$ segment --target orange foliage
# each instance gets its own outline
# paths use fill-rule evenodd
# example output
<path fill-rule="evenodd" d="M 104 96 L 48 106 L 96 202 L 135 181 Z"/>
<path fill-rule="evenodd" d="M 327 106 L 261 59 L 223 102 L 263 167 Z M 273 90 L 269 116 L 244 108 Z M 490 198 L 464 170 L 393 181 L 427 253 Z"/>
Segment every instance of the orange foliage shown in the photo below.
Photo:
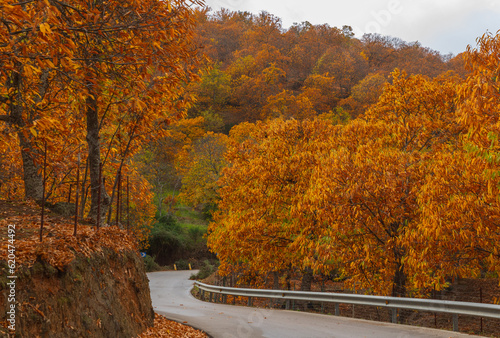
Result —
<path fill-rule="evenodd" d="M 108 1 L 96 4 L 80 1 L 71 4 L 34 1 L 20 5 L 14 1 L 8 0 L 1 4 L 3 21 L 0 30 L 1 57 L 0 86 L 0 121 L 5 122 L 6 129 L 2 136 L 7 142 L 0 147 L 1 167 L 12 161 L 17 170 L 21 167 L 19 153 L 12 151 L 12 144 L 17 141 L 22 160 L 26 198 L 42 200 L 42 166 L 45 150 L 47 154 L 45 199 L 52 203 L 73 200 L 77 180 L 80 179 L 80 209 L 96 218 L 99 165 L 103 164 L 103 175 L 106 179 L 101 202 L 107 200 L 107 190 L 116 196 L 118 172 L 130 177 L 131 201 L 134 211 L 134 220 L 139 241 L 146 239 L 152 210 L 150 186 L 137 172 L 134 162 L 130 160 L 145 144 L 165 135 L 167 125 L 185 115 L 193 100 L 192 95 L 185 92 L 185 83 L 198 79 L 196 67 L 200 60 L 192 46 L 194 19 L 192 4 L 200 4 L 198 0 L 188 1 Z M 13 197 L 23 190 L 10 184 L 1 184 L 0 189 Z M 81 177 L 76 177 L 78 165 Z"/>
<path fill-rule="evenodd" d="M 184 174 L 182 178 L 182 186 L 179 198 L 185 203 L 192 206 L 207 205 L 215 205 L 218 198 L 218 193 L 219 187 L 218 183 L 222 170 L 227 164 L 224 158 L 224 155 L 228 141 L 228 137 L 223 134 L 216 134 L 209 132 L 200 139 L 185 147 L 183 150 L 184 158 L 179 157 L 178 161 L 184 163 L 183 167 L 185 168 Z"/>
<path fill-rule="evenodd" d="M 154 327 L 149 329 L 145 332 L 141 333 L 137 338 L 157 338 L 170 337 L 174 338 L 178 337 L 193 338 L 205 338 L 208 336 L 203 332 L 195 329 L 189 326 L 167 319 L 163 316 L 156 313 L 155 312 Z"/>
<path fill-rule="evenodd" d="M 464 57 L 472 73 L 459 89 L 458 121 L 465 131 L 459 148 L 446 149 L 433 163 L 434 179 L 427 179 L 420 196 L 426 218 L 422 228 L 429 238 L 425 246 L 428 252 L 439 255 L 444 253 L 455 260 L 434 261 L 422 263 L 428 265 L 428 269 L 436 270 L 436 266 L 446 265 L 452 275 L 459 276 L 466 274 L 477 275 L 488 270 L 498 275 L 500 271 L 500 254 L 498 245 L 500 238 L 498 227 L 500 220 L 499 206 L 500 184 L 500 146 L 498 138 L 500 131 L 499 109 L 500 105 L 499 95 L 500 81 L 498 77 L 500 69 L 500 31 L 496 35 L 486 34 L 479 39 L 477 49 L 469 48 Z M 460 258 L 461 264 L 456 263 L 456 258 Z"/>
<path fill-rule="evenodd" d="M 307 186 L 311 169 L 316 162 L 315 154 L 321 147 L 323 138 L 329 128 L 328 124 L 321 122 L 276 119 L 266 123 L 258 122 L 255 126 L 249 125 L 245 128 L 247 136 L 241 138 L 241 131 L 233 134 L 226 157 L 229 164 L 224 170 L 221 182 L 219 210 L 214 217 L 214 221 L 209 228 L 208 246 L 217 254 L 221 262 L 220 273 L 228 273 L 232 267 L 243 265 L 253 271 L 257 271 L 262 274 L 268 271 L 279 271 L 293 264 L 299 269 L 310 267 L 309 256 L 298 252 L 296 238 L 306 231 L 305 224 L 296 223 L 291 211 L 297 204 Z"/>
<path fill-rule="evenodd" d="M 288 91 L 285 90 L 277 95 L 267 97 L 267 104 L 262 109 L 261 118 L 264 119 L 282 118 L 286 119 L 293 118 L 301 120 L 308 118 L 312 118 L 316 115 L 316 111 L 313 109 L 313 105 L 309 99 L 309 98 L 303 95 L 295 96 Z"/>
<path fill-rule="evenodd" d="M 103 228 L 98 231 L 88 226 L 81 227 L 77 236 L 72 236 L 73 232 L 73 224 L 69 223 L 59 223 L 61 220 L 52 220 L 49 216 L 46 226 L 44 227 L 43 242 L 40 242 L 38 233 L 39 227 L 39 216 L 32 217 L 20 216 L 11 216 L 0 220 L 0 228 L 7 229 L 9 225 L 15 225 L 15 232 L 17 239 L 15 243 L 16 255 L 16 267 L 30 267 L 35 263 L 37 259 L 41 259 L 60 270 L 64 270 L 67 265 L 74 259 L 76 253 L 89 257 L 93 254 L 100 252 L 105 248 L 118 252 L 126 249 L 133 250 L 137 250 L 137 242 L 128 234 L 124 231 L 114 227 Z M 7 261 L 8 245 L 7 240 L 3 240 L 1 245 L 2 253 L 1 259 Z M 22 235 L 23 239 L 18 238 Z"/>
<path fill-rule="evenodd" d="M 444 73 L 432 79 L 422 75 L 408 75 L 398 70 L 392 72 L 392 81 L 386 84 L 378 100 L 360 118 L 334 128 L 321 120 L 316 121 L 276 120 L 235 129 L 227 157 L 230 164 L 223 172 L 220 209 L 210 227 L 208 244 L 221 260 L 221 271 L 224 275 L 233 269 L 245 271 L 251 278 L 268 271 L 280 272 L 291 269 L 321 273 L 339 272 L 348 285 L 366 292 L 399 296 L 423 294 L 446 287 L 450 277 L 474 277 L 487 272 L 496 277 L 500 271 L 499 237 L 500 209 L 498 198 L 500 194 L 499 92 L 500 33 L 495 36 L 487 35 L 478 40 L 478 49 L 468 51 L 464 57 L 473 73 L 465 80 L 451 73 Z M 268 100 L 277 105 L 291 99 L 289 93 Z M 368 93 L 359 88 L 360 98 Z"/>

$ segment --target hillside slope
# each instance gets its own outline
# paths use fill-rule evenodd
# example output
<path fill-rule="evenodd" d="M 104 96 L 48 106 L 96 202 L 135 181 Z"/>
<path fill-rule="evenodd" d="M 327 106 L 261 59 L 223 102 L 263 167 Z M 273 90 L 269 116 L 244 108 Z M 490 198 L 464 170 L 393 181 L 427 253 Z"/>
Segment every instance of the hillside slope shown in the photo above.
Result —
<path fill-rule="evenodd" d="M 134 247 L 133 242 L 125 232 L 112 228 L 100 229 L 98 233 L 88 226 L 80 226 L 76 237 L 72 235 L 72 225 L 66 220 L 52 214 L 47 218 L 42 244 L 38 239 L 39 218 L 36 208 L 30 212 L 29 206 L 17 205 L 18 213 L 7 210 L 3 200 L 0 209 L 1 248 L 0 265 L 0 332 L 7 333 L 9 325 L 15 324 L 15 337 L 134 337 L 153 326 L 154 314 L 150 299 L 149 286 L 143 262 Z M 13 305 L 16 311 L 12 316 L 7 313 Z M 14 229 L 13 236 L 8 238 L 8 229 Z M 14 270 L 10 271 L 13 261 L 15 255 Z M 10 250 L 11 257 L 7 257 Z M 8 278 L 13 275 L 17 278 Z"/>

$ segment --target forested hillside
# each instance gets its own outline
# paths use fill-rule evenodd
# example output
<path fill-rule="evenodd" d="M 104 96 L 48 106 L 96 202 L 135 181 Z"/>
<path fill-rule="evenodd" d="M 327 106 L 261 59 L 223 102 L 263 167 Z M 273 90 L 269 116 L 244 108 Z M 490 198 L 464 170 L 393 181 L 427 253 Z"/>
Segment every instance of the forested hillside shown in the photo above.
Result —
<path fill-rule="evenodd" d="M 451 70 L 461 77 L 466 75 L 462 56 L 442 55 L 415 42 L 405 42 L 398 38 L 367 33 L 360 39 L 355 38 L 351 28 L 347 26 L 339 28 L 305 22 L 284 29 L 279 18 L 266 12 L 256 15 L 246 12 L 232 12 L 223 10 L 215 13 L 203 11 L 198 14 L 200 23 L 197 27 L 197 39 L 212 62 L 211 69 L 202 75 L 202 81 L 192 89 L 198 96 L 197 108 L 193 114 L 198 114 L 206 110 L 217 112 L 224 120 L 227 128 L 244 121 L 254 122 L 278 117 L 302 119 L 341 110 L 353 118 L 358 116 L 371 104 L 376 102 L 384 83 L 390 81 L 389 75 L 396 67 L 410 74 L 419 74 L 434 77 Z"/>
<path fill-rule="evenodd" d="M 214 171 L 207 165 L 205 180 L 213 172 L 218 194 L 217 211 L 209 228 L 208 244 L 221 261 L 220 274 L 238 272 L 243 281 L 261 285 L 271 272 L 284 288 L 291 276 L 302 276 L 305 289 L 314 274 L 337 277 L 353 288 L 372 293 L 398 296 L 421 295 L 447 287 L 456 277 L 499 277 L 499 180 L 498 175 L 499 35 L 487 34 L 479 39 L 477 45 L 457 56 L 445 56 L 414 43 L 408 43 L 395 38 L 371 35 L 356 40 L 349 27 L 315 26 L 305 23 L 282 29 L 279 18 L 267 13 L 256 15 L 222 11 L 208 16 L 202 12 L 197 36 L 213 62 L 211 67 L 191 89 L 200 99 L 190 111 L 191 116 L 203 115 L 222 118 L 226 130 L 230 129 L 224 158 L 226 169 Z M 184 194 L 194 191 L 191 186 L 183 185 Z"/>

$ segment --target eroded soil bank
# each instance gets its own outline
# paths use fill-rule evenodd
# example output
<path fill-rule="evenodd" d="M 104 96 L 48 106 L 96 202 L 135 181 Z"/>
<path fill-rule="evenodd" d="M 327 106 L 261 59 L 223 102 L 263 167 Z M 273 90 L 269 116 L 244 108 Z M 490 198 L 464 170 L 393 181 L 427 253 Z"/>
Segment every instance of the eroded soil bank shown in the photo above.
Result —
<path fill-rule="evenodd" d="M 136 252 L 129 250 L 117 252 L 107 248 L 93 253 L 88 258 L 80 254 L 63 270 L 55 268 L 46 262 L 37 260 L 30 268 L 22 268 L 18 269 L 15 290 L 16 308 L 15 337 L 24 337 L 134 337 L 153 325 L 154 314 L 151 302 L 148 281 L 142 260 Z M 0 330 L 6 333 L 10 324 L 7 320 L 9 308 L 12 303 L 8 301 L 10 287 L 5 262 L 3 262 L 0 283 L 0 320 L 3 326 Z"/>

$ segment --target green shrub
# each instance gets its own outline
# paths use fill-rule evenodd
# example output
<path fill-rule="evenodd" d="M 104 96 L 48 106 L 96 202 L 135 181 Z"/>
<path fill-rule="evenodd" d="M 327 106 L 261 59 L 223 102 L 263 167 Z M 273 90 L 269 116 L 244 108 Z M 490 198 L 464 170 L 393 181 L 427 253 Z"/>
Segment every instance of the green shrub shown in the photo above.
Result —
<path fill-rule="evenodd" d="M 182 259 L 175 261 L 175 264 L 177 268 L 177 270 L 188 270 L 189 268 L 189 264 L 186 260 Z"/>
<path fill-rule="evenodd" d="M 161 270 L 161 269 L 160 265 L 157 264 L 153 257 L 147 255 L 144 258 L 145 267 L 147 272 L 152 272 Z"/>
<path fill-rule="evenodd" d="M 208 203 L 204 205 L 202 209 L 202 215 L 204 220 L 208 221 L 212 221 L 213 219 L 213 214 L 217 209 L 217 204 L 215 203 Z"/>
<path fill-rule="evenodd" d="M 204 260 L 203 264 L 197 274 L 192 274 L 190 278 L 191 279 L 201 280 L 206 278 L 213 274 L 217 269 L 218 265 L 218 263 L 216 263 L 212 264 L 209 260 Z"/>
<path fill-rule="evenodd" d="M 178 235 L 168 230 L 161 229 L 152 232 L 150 236 L 149 241 L 150 246 L 148 250 L 152 255 L 160 254 L 164 251 L 170 252 L 174 252 L 182 246 L 182 242 Z"/>
<path fill-rule="evenodd" d="M 203 237 L 206 232 L 206 228 L 205 226 L 197 225 L 189 225 L 188 227 L 188 231 L 189 239 L 194 243 L 196 243 L 203 242 Z"/>
<path fill-rule="evenodd" d="M 182 228 L 172 214 L 169 214 L 162 216 L 159 218 L 157 223 L 155 227 L 157 229 L 162 229 L 171 231 L 179 234 L 183 232 Z"/>

